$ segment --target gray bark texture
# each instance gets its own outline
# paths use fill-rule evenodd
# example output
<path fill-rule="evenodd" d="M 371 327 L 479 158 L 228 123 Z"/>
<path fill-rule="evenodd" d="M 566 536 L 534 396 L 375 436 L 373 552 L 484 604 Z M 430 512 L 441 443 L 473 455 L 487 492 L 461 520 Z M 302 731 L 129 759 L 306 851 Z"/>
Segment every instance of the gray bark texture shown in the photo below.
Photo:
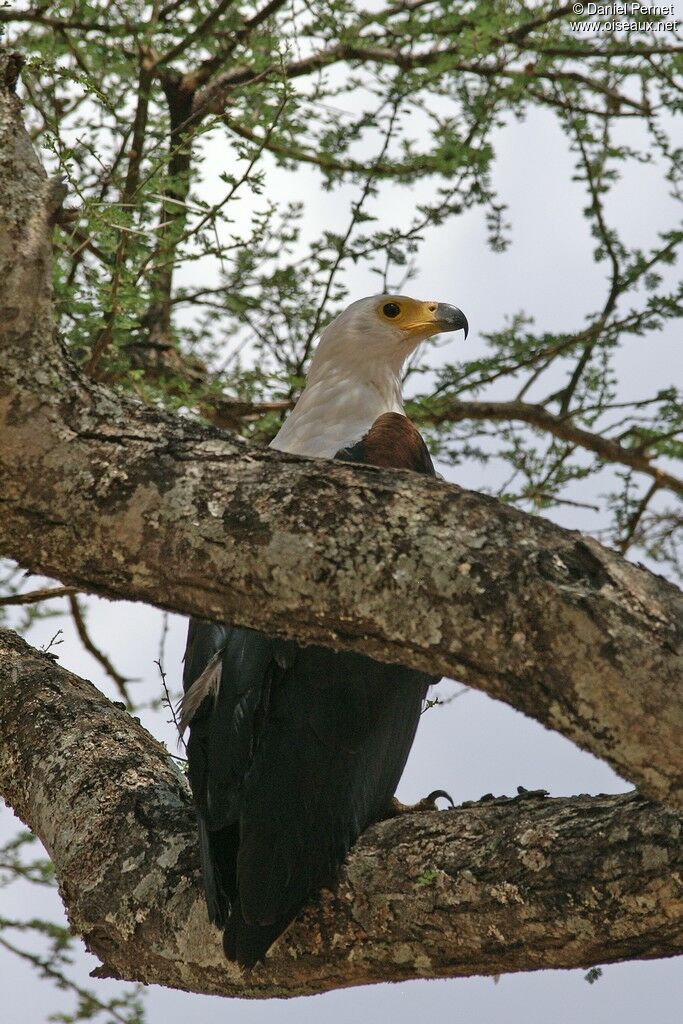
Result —
<path fill-rule="evenodd" d="M 683 596 L 675 587 L 596 543 L 475 493 L 403 472 L 301 459 L 251 447 L 235 436 L 146 407 L 89 380 L 72 365 L 53 330 L 50 232 L 65 189 L 47 178 L 24 131 L 15 85 L 21 60 L 0 50 L 0 553 L 69 586 L 251 627 L 452 676 L 506 701 L 604 759 L 652 800 L 683 806 L 681 783 Z M 380 979 L 482 973 L 670 954 L 683 949 L 669 865 L 679 818 L 633 797 L 499 803 L 399 820 L 373 829 L 357 844 L 338 892 L 321 898 L 290 930 L 268 966 L 245 978 L 224 963 L 204 913 L 196 878 L 194 830 L 185 785 L 151 737 L 88 686 L 6 636 L 0 702 L 0 791 L 44 840 L 54 859 L 71 921 L 113 973 L 201 991 L 262 995 L 296 994 Z"/>
<path fill-rule="evenodd" d="M 442 812 L 405 814 L 369 829 L 354 846 L 335 892 L 322 892 L 272 948 L 265 964 L 247 973 L 223 960 L 220 932 L 208 924 L 200 885 L 194 821 L 187 784 L 164 749 L 121 708 L 109 702 L 94 686 L 63 669 L 8 630 L 0 630 L 0 790 L 44 843 L 54 863 L 71 924 L 105 965 L 98 973 L 209 993 L 257 997 L 297 995 L 383 980 L 492 974 L 549 967 L 577 967 L 623 959 L 668 956 L 683 950 L 682 821 L 680 815 L 634 795 L 550 799 L 535 795 L 485 801 Z"/>

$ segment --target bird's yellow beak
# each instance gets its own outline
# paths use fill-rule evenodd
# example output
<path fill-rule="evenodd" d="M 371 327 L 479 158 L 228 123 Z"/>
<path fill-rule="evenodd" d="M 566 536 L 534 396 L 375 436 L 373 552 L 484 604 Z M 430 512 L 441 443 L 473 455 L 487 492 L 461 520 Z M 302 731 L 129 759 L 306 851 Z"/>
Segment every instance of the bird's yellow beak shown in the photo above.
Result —
<path fill-rule="evenodd" d="M 378 309 L 379 316 L 391 323 L 403 333 L 419 340 L 423 340 L 438 333 L 463 329 L 467 338 L 468 322 L 462 311 L 457 307 L 435 301 L 420 301 L 397 295 L 396 300 L 385 299 Z"/>

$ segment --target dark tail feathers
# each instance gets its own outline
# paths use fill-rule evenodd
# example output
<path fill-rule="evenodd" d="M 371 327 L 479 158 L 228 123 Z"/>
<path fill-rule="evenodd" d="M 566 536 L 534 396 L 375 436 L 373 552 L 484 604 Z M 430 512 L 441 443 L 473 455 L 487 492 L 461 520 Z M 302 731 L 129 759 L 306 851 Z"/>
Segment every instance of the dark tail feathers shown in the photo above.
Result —
<path fill-rule="evenodd" d="M 286 929 L 294 915 L 270 925 L 252 925 L 245 923 L 238 900 L 231 911 L 223 936 L 223 946 L 226 958 L 231 961 L 235 961 L 242 967 L 251 968 L 264 959 L 265 955 L 270 947 L 275 941 Z"/>
<path fill-rule="evenodd" d="M 221 928 L 225 927 L 228 919 L 230 906 L 230 893 L 226 891 L 226 887 L 218 869 L 212 846 L 211 836 L 202 815 L 198 812 L 197 816 L 202 880 L 209 918 L 211 922 Z"/>

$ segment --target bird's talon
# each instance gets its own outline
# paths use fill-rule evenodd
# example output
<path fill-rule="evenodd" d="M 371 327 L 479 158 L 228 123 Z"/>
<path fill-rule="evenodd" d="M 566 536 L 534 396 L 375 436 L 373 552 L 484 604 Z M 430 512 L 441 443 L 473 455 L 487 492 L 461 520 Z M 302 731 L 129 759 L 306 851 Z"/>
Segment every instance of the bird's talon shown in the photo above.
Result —
<path fill-rule="evenodd" d="M 431 802 L 436 810 L 436 803 L 437 799 L 442 798 L 448 801 L 451 808 L 455 807 L 454 801 L 449 793 L 444 790 L 434 790 L 422 801 Z"/>
<path fill-rule="evenodd" d="M 395 797 L 392 800 L 386 816 L 388 818 L 397 816 L 401 814 L 438 810 L 437 799 L 442 798 L 448 800 L 451 807 L 455 807 L 454 802 L 450 794 L 443 790 L 435 790 L 420 800 L 413 804 L 404 804 Z"/>

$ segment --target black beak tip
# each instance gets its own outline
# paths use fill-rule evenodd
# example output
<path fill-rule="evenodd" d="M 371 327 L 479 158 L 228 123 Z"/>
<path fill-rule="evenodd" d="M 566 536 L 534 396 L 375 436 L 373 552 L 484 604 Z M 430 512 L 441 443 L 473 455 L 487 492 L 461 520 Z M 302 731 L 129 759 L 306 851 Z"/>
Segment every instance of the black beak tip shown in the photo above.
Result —
<path fill-rule="evenodd" d="M 469 326 L 468 321 L 464 313 L 457 307 L 446 304 L 439 304 L 437 307 L 437 318 L 443 325 L 446 330 L 454 331 L 462 329 L 466 340 L 469 332 Z"/>

